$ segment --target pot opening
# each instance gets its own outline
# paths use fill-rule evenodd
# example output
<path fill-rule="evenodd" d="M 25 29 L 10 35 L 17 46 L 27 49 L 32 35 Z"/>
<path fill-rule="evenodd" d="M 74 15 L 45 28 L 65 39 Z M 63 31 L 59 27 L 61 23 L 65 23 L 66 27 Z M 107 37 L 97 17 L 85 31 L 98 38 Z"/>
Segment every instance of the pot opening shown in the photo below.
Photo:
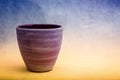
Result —
<path fill-rule="evenodd" d="M 52 29 L 61 28 L 61 26 L 60 25 L 52 24 L 30 24 L 26 25 L 22 25 L 18 26 L 18 28 L 25 29 Z"/>

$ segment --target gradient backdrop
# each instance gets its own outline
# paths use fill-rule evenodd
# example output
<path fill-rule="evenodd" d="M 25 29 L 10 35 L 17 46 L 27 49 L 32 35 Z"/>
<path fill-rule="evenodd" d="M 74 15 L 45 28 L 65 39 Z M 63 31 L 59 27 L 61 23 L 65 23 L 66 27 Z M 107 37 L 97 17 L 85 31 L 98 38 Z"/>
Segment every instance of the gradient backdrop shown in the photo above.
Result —
<path fill-rule="evenodd" d="M 66 79 L 73 80 L 104 80 L 102 79 L 109 80 L 119 80 L 120 78 L 120 0 L 0 0 L 0 80 L 11 80 L 15 79 L 30 80 L 41 80 L 39 79 L 46 80 L 68 80 Z M 31 23 L 54 23 L 62 25 L 64 29 L 64 34 L 63 41 L 59 57 L 53 71 L 45 73 L 34 73 L 30 72 L 25 69 L 25 66 L 21 57 L 19 51 L 16 38 L 16 26 L 22 24 L 28 24 Z"/>

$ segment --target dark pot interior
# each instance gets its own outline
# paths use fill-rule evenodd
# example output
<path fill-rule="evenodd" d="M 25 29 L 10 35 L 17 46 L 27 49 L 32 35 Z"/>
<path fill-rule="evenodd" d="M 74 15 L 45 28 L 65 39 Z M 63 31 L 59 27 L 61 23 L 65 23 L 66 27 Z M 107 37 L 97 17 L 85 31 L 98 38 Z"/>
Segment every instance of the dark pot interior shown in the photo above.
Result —
<path fill-rule="evenodd" d="M 61 26 L 60 25 L 50 24 L 30 24 L 26 25 L 22 25 L 18 26 L 18 28 L 31 29 L 50 29 L 61 28 Z"/>

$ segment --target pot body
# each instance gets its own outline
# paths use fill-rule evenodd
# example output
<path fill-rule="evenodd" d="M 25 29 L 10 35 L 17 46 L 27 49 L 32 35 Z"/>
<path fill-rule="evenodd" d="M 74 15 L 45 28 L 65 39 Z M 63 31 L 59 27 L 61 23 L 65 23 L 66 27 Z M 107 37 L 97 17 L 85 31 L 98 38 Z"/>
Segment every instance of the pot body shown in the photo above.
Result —
<path fill-rule="evenodd" d="M 17 38 L 19 46 L 20 52 L 24 61 L 25 64 L 28 70 L 32 71 L 39 72 L 49 71 L 53 69 L 53 65 L 54 66 L 58 56 L 61 46 L 62 39 L 62 35 L 63 31 L 62 28 L 56 29 L 58 28 L 54 29 L 55 28 L 51 29 L 30 29 L 28 28 L 24 29 L 24 28 L 22 29 L 18 27 L 16 28 L 17 34 Z M 44 25 L 43 26 L 44 28 Z"/>

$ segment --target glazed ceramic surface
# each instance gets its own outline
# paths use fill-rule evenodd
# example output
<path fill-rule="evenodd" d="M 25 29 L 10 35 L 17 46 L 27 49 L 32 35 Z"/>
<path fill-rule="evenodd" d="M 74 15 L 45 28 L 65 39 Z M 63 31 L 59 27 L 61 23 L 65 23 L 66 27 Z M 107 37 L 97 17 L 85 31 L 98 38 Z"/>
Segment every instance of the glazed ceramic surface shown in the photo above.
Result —
<path fill-rule="evenodd" d="M 61 26 L 60 25 L 50 24 L 31 24 L 27 25 L 21 25 L 16 28 L 17 32 L 17 38 L 19 46 L 20 52 L 26 65 L 28 70 L 33 71 L 41 72 L 48 71 L 52 70 L 55 63 L 57 59 L 61 46 L 62 38 L 62 34 L 63 30 Z"/>

